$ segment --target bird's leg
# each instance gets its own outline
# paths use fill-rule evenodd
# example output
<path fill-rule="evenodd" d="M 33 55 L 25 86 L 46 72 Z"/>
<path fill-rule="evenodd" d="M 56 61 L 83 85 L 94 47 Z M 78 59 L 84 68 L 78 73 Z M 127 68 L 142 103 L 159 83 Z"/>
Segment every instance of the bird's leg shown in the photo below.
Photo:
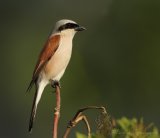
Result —
<path fill-rule="evenodd" d="M 54 88 L 56 88 L 57 85 L 60 89 L 61 88 L 60 83 L 58 80 L 52 80 L 51 82 L 51 86 Z"/>
<path fill-rule="evenodd" d="M 60 115 L 60 100 L 61 102 L 60 93 L 60 86 L 59 81 L 52 81 L 51 84 L 52 87 L 55 88 L 56 98 L 56 106 L 54 110 L 54 119 L 53 126 L 54 124 L 53 129 L 53 138 L 57 138 L 58 127 L 58 123 Z"/>

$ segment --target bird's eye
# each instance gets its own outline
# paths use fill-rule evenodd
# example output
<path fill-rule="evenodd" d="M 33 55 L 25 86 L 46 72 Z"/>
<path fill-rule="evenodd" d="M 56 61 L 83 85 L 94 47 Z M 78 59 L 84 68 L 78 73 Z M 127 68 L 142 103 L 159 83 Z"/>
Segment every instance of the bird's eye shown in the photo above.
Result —
<path fill-rule="evenodd" d="M 58 30 L 59 31 L 61 31 L 65 29 L 65 25 L 63 25 L 59 27 Z"/>

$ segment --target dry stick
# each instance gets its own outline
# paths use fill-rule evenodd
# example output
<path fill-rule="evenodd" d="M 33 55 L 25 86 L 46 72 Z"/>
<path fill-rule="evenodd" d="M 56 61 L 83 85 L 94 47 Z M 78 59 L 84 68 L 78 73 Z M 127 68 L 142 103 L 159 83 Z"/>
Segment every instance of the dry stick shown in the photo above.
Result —
<path fill-rule="evenodd" d="M 59 85 L 55 85 L 56 89 L 56 107 L 54 113 L 54 120 L 53 125 L 54 123 L 53 130 L 53 138 L 57 138 L 58 127 L 58 123 L 60 115 L 60 100 L 61 102 L 60 95 L 60 86 Z"/>
<path fill-rule="evenodd" d="M 71 121 L 70 122 L 70 123 L 67 127 L 66 131 L 63 137 L 63 138 L 67 138 L 71 130 L 71 128 L 76 126 L 76 123 L 77 125 L 80 121 L 84 121 L 84 122 L 86 125 L 88 132 L 88 137 L 90 137 L 90 134 L 91 130 L 87 119 L 85 115 L 81 115 L 77 118 L 75 119 L 77 120 Z"/>
<path fill-rule="evenodd" d="M 64 135 L 63 138 L 67 138 L 72 128 L 76 126 L 77 123 L 81 121 L 81 120 L 85 122 L 87 128 L 88 134 L 88 138 L 92 135 L 89 134 L 91 133 L 90 126 L 87 119 L 85 115 L 81 114 L 86 110 L 91 109 L 101 109 L 103 113 L 106 113 L 106 109 L 103 107 L 91 106 L 89 106 L 78 110 L 74 117 L 69 123 L 66 130 Z"/>

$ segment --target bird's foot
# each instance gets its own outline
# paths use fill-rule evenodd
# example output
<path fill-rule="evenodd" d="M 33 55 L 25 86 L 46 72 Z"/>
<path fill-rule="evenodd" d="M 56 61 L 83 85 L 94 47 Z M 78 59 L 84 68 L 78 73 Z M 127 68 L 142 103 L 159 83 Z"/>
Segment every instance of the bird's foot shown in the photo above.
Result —
<path fill-rule="evenodd" d="M 56 88 L 57 85 L 60 89 L 61 88 L 60 83 L 60 82 L 56 80 L 52 80 L 51 82 L 51 86 L 54 88 Z"/>

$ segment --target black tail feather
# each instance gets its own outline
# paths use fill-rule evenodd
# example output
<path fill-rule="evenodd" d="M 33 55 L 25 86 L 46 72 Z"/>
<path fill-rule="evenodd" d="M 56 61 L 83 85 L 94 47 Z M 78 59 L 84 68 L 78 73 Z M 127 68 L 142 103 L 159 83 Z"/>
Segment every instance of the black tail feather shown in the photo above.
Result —
<path fill-rule="evenodd" d="M 27 92 L 29 92 L 31 89 L 34 83 L 34 80 L 32 79 L 26 91 Z"/>
<path fill-rule="evenodd" d="M 32 130 L 34 121 L 36 114 L 37 107 L 36 102 L 38 92 L 36 88 L 36 91 L 34 97 L 32 108 L 30 117 L 29 128 L 29 132 L 33 131 Z"/>
<path fill-rule="evenodd" d="M 29 127 L 29 132 L 33 131 L 32 130 L 35 117 L 36 113 L 36 108 L 35 106 L 32 110 L 30 118 Z"/>

